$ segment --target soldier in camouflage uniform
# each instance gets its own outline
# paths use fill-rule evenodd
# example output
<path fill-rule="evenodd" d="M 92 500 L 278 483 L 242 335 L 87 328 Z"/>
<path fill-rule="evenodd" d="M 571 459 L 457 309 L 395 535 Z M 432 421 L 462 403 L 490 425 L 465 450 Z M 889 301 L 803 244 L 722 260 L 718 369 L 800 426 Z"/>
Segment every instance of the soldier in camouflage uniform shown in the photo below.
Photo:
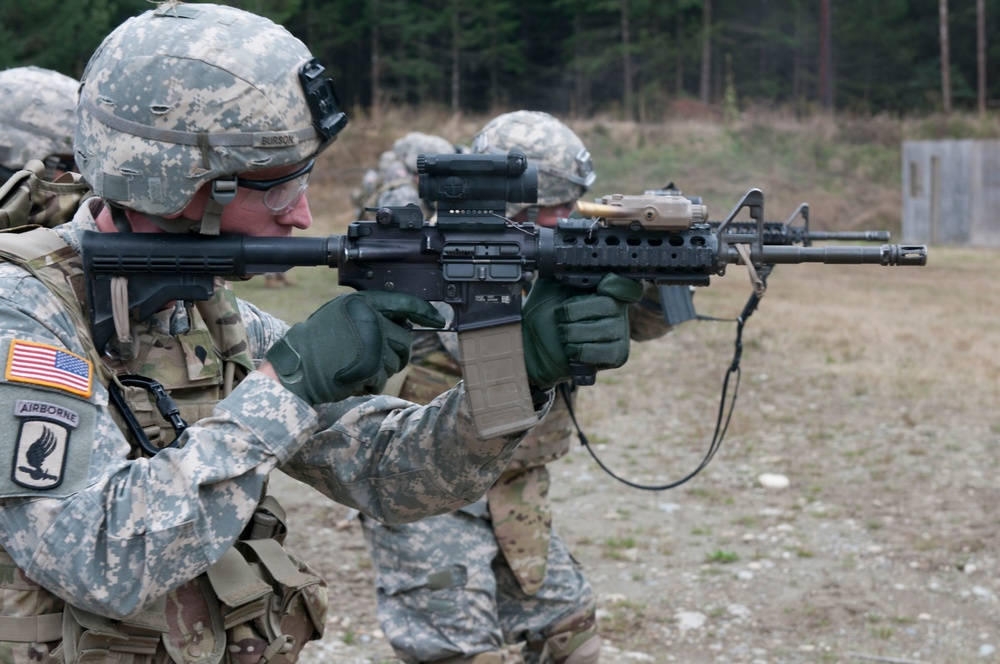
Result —
<path fill-rule="evenodd" d="M 18 222 L 50 226 L 58 225 L 71 217 L 88 188 L 73 171 L 73 140 L 79 81 L 54 71 L 32 66 L 0 70 L 0 209 L 0 229 L 13 225 L 12 218 L 18 216 Z"/>
<path fill-rule="evenodd" d="M 393 149 L 382 153 L 377 169 L 369 169 L 364 175 L 361 187 L 353 192 L 353 199 L 358 208 L 357 219 L 373 218 L 372 214 L 366 212 L 366 208 L 377 208 L 385 206 L 402 206 L 412 203 L 422 206 L 425 218 L 430 218 L 435 211 L 419 198 L 417 186 L 418 178 L 416 161 L 418 154 L 439 154 L 457 152 L 457 148 L 442 137 L 419 132 L 411 132 L 393 142 Z"/>
<path fill-rule="evenodd" d="M 266 493 L 266 477 L 276 468 L 379 520 L 401 522 L 455 509 L 480 497 L 505 467 L 523 433 L 479 439 L 461 387 L 447 391 L 426 408 L 389 396 L 373 396 L 409 359 L 410 339 L 403 320 L 434 326 L 444 323 L 429 303 L 391 293 L 354 293 L 332 300 L 293 328 L 236 297 L 223 279 L 209 301 L 171 304 L 144 321 L 133 318 L 126 282 L 113 285 L 115 336 L 104 348 L 94 347 L 79 250 L 83 232 L 234 234 L 283 237 L 312 223 L 305 191 L 314 159 L 346 124 L 330 82 L 302 42 L 265 18 L 220 5 L 165 3 L 117 27 L 96 51 L 84 73 L 75 141 L 75 158 L 94 193 L 65 225 L 0 234 L 0 405 L 0 662 L 43 664 L 112 662 L 117 664 L 294 662 L 305 642 L 323 633 L 326 587 L 310 568 L 280 547 L 286 530 L 280 505 Z M 573 333 L 579 305 L 622 332 L 604 347 L 603 366 L 620 366 L 628 355 L 624 304 L 611 296 L 540 302 L 526 319 L 525 363 L 540 417 L 551 407 L 553 375 L 539 371 L 543 359 L 567 371 L 573 348 L 535 349 L 530 342 L 553 326 Z"/>
<path fill-rule="evenodd" d="M 73 140 L 78 81 L 54 71 L 32 66 L 0 70 L 0 182 L 7 180 L 13 173 L 23 168 L 32 159 L 42 160 L 47 167 L 46 176 L 52 180 L 62 173 L 73 170 Z"/>
<path fill-rule="evenodd" d="M 572 399 L 570 389 L 564 389 L 542 424 L 531 431 L 515 452 L 514 458 L 483 500 L 454 512 L 405 525 L 387 526 L 363 518 L 364 530 L 377 570 L 378 617 L 397 655 L 407 663 L 490 664 L 529 662 L 535 664 L 590 664 L 597 662 L 600 647 L 592 588 L 564 543 L 552 527 L 547 464 L 568 452 L 573 438 L 571 418 L 565 399 Z M 576 200 L 588 190 L 595 178 L 592 160 L 582 141 L 569 127 L 546 113 L 521 111 L 495 117 L 473 140 L 472 153 L 522 151 L 539 168 L 537 205 L 508 204 L 507 217 L 553 227 L 558 217 L 568 217 Z M 419 333 L 399 396 L 424 404 L 461 379 L 455 333 Z M 632 339 L 651 339 L 667 332 L 656 288 L 648 286 L 641 301 L 629 307 Z"/>

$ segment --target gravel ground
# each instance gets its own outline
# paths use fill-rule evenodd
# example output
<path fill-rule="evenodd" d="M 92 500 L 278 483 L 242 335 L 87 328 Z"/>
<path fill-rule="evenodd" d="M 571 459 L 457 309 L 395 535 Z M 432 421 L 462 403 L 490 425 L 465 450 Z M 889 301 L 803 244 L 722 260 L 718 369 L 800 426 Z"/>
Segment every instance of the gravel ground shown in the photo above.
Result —
<path fill-rule="evenodd" d="M 922 268 L 778 266 L 759 310 L 746 325 L 739 397 L 725 441 L 708 469 L 677 489 L 660 493 L 630 489 L 607 476 L 581 448 L 552 466 L 555 524 L 587 570 L 598 597 L 605 663 L 662 662 L 1000 662 L 997 502 L 1000 498 L 996 477 L 1000 439 L 1000 362 L 996 312 L 1000 306 L 996 252 L 932 248 L 930 264 Z M 630 479 L 660 484 L 681 477 L 698 464 L 711 437 L 723 378 L 732 356 L 734 324 L 698 321 L 685 324 L 664 339 L 635 346 L 628 366 L 601 375 L 597 385 L 582 392 L 580 411 L 585 432 L 604 461 Z M 325 639 L 308 647 L 302 662 L 395 662 L 374 617 L 373 573 L 359 525 L 345 508 L 282 476 L 273 483 L 291 515 L 290 547 L 321 570 L 331 585 L 331 609 Z M 748 293 L 747 278 L 735 270 L 695 296 L 701 314 L 735 316 Z"/>

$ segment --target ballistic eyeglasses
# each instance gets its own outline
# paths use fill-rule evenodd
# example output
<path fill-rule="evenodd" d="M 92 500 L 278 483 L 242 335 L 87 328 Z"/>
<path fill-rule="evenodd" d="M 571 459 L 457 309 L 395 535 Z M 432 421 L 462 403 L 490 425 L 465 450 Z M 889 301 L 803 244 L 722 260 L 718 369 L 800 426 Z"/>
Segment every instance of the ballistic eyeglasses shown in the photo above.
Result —
<path fill-rule="evenodd" d="M 265 192 L 263 200 L 267 208 L 277 214 L 285 214 L 292 210 L 301 199 L 307 189 L 310 175 L 315 163 L 315 159 L 310 159 L 302 168 L 292 173 L 276 178 L 264 180 L 245 179 L 236 175 L 236 185 L 248 189 Z"/>

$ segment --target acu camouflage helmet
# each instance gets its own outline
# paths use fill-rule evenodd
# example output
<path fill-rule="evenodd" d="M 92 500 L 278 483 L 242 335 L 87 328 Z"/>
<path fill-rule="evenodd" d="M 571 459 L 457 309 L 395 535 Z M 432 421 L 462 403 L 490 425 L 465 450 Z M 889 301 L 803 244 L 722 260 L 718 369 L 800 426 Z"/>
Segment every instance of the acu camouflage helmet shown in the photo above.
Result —
<path fill-rule="evenodd" d="M 417 175 L 417 155 L 422 154 L 441 154 L 456 153 L 456 148 L 450 142 L 439 136 L 418 132 L 411 132 L 396 140 L 393 146 L 393 151 L 412 175 Z"/>
<path fill-rule="evenodd" d="M 377 169 L 379 184 L 382 186 L 392 183 L 398 183 L 404 181 L 412 181 L 415 171 L 411 173 L 402 160 L 394 151 L 388 150 L 380 154 L 379 164 Z"/>
<path fill-rule="evenodd" d="M 73 155 L 73 139 L 79 82 L 72 78 L 51 70 L 28 66 L 0 71 L 0 165 L 7 169 L 18 171 L 31 159 L 46 161 L 60 156 L 65 163 Z M 70 165 L 60 162 L 59 167 Z"/>
<path fill-rule="evenodd" d="M 525 154 L 529 161 L 538 166 L 538 206 L 549 206 L 573 203 L 585 193 L 597 178 L 591 156 L 581 140 L 570 128 L 548 113 L 522 110 L 501 115 L 490 121 L 473 139 L 472 152 L 477 154 L 500 153 L 516 150 Z M 508 203 L 507 214 L 511 217 L 532 205 Z"/>
<path fill-rule="evenodd" d="M 339 108 L 333 85 L 302 42 L 266 18 L 224 5 L 167 3 L 126 21 L 106 38 L 91 59 L 83 76 L 75 146 L 79 169 L 99 197 L 154 217 L 176 214 L 186 207 L 200 187 L 212 181 L 212 201 L 224 205 L 235 193 L 235 174 L 306 162 L 325 149 L 347 122 Z"/>

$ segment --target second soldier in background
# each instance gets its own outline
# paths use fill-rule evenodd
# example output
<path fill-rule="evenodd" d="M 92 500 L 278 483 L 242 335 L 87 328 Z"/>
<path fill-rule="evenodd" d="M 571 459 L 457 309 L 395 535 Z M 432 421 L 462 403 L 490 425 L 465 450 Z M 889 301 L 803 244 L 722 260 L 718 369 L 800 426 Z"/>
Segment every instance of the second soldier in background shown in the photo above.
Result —
<path fill-rule="evenodd" d="M 0 229 L 14 225 L 29 224 L 51 227 L 66 222 L 90 189 L 74 171 L 73 138 L 76 125 L 75 109 L 77 104 L 79 81 L 55 71 L 34 66 L 23 66 L 0 71 L 0 209 Z"/>
<path fill-rule="evenodd" d="M 450 664 L 591 664 L 598 661 L 601 642 L 597 629 L 592 587 L 552 525 L 547 464 L 568 453 L 574 436 L 566 399 L 573 399 L 571 386 L 566 385 L 546 419 L 520 444 L 511 463 L 483 499 L 458 511 L 401 526 L 387 526 L 363 518 L 365 533 L 377 571 L 378 621 L 399 658 L 408 663 L 439 662 Z M 580 138 L 562 122 L 544 112 L 520 111 L 501 115 L 487 124 L 473 140 L 472 153 L 523 152 L 539 169 L 537 205 L 508 204 L 507 216 L 514 221 L 554 227 L 558 218 L 570 216 L 574 204 L 596 180 L 591 157 Z M 424 404 L 461 380 L 456 334 L 428 332 L 414 336 L 413 360 L 399 389 L 401 398 Z M 655 288 L 647 287 L 642 301 L 628 308 L 633 339 L 651 339 L 667 332 Z M 412 181 L 398 190 L 410 192 L 411 200 L 395 198 L 391 204 L 419 203 Z M 399 139 L 393 154 L 404 152 L 406 140 Z"/>
<path fill-rule="evenodd" d="M 362 220 L 375 218 L 368 210 L 386 206 L 403 206 L 412 203 L 422 206 L 426 218 L 432 217 L 433 208 L 419 199 L 418 189 L 417 154 L 441 154 L 460 151 L 458 147 L 454 146 L 442 137 L 420 132 L 410 132 L 394 142 L 392 150 L 384 151 L 380 156 L 377 169 L 368 169 L 359 188 L 352 192 L 352 200 L 357 206 L 356 219 Z"/>

